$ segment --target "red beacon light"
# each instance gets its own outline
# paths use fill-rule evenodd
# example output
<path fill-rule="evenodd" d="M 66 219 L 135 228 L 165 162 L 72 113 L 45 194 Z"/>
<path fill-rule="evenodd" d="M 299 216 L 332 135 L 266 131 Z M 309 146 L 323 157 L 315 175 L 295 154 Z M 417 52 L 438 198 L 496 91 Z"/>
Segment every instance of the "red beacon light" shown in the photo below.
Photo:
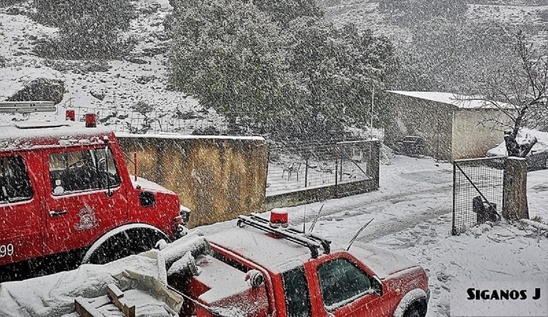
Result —
<path fill-rule="evenodd" d="M 92 113 L 86 113 L 85 116 L 85 126 L 89 128 L 90 127 L 95 127 L 97 126 L 96 121 L 97 121 L 96 114 Z"/>
<path fill-rule="evenodd" d="M 67 110 L 66 111 L 66 120 L 73 121 L 75 121 L 75 110 L 69 110 L 71 109 Z"/>
<path fill-rule="evenodd" d="M 285 210 L 277 208 L 275 208 L 271 210 L 270 217 L 270 226 L 274 228 L 283 227 L 288 227 L 288 212 Z"/>

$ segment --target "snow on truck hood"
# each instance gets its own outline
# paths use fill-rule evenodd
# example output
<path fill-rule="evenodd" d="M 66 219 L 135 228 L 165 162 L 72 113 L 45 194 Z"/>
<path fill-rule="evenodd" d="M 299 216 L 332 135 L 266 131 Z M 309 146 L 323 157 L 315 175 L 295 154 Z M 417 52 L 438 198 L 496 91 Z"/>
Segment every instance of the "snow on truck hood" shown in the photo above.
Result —
<path fill-rule="evenodd" d="M 376 273 L 380 279 L 385 279 L 388 275 L 396 273 L 409 268 L 418 267 L 418 264 L 400 255 L 375 247 L 371 245 L 359 242 L 354 242 L 349 251 L 352 254 L 362 261 Z"/>
<path fill-rule="evenodd" d="M 170 190 L 156 183 L 141 177 L 137 177 L 137 179 L 136 180 L 134 175 L 130 175 L 131 181 L 133 185 L 133 187 L 137 189 L 139 187 L 145 190 L 151 190 L 156 192 L 160 192 L 173 193 Z"/>

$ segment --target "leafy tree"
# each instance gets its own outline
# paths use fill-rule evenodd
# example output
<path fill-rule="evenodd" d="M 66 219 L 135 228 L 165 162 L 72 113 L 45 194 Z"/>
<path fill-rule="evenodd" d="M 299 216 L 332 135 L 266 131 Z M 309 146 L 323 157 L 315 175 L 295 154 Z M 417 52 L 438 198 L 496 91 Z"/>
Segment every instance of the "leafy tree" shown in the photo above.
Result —
<path fill-rule="evenodd" d="M 283 102 L 283 97 L 290 88 L 286 76 L 284 60 L 284 53 L 276 25 L 272 23 L 267 15 L 257 9 L 254 5 L 238 1 L 224 0 L 214 0 L 180 10 L 176 19 L 178 23 L 174 31 L 173 45 L 169 58 L 172 78 L 177 87 L 197 97 L 204 106 L 213 108 L 223 113 L 242 115 L 248 115 L 258 120 L 266 120 L 278 115 L 279 102 Z"/>
<path fill-rule="evenodd" d="M 178 24 L 174 31 L 173 49 L 170 55 L 172 78 L 179 88 L 197 97 L 204 106 L 214 108 L 223 113 L 251 117 L 278 138 L 312 138 L 323 139 L 341 135 L 342 125 L 345 120 L 364 118 L 370 109 L 371 91 L 373 87 L 382 88 L 382 83 L 395 69 L 395 60 L 392 46 L 387 39 L 374 37 L 371 33 L 361 33 L 353 26 L 338 29 L 313 17 L 296 18 L 289 22 L 287 28 L 282 29 L 253 4 L 235 0 L 216 0 L 205 4 L 180 6 L 174 19 Z"/>
<path fill-rule="evenodd" d="M 299 81 L 304 90 L 302 109 L 299 113 L 299 121 L 303 124 L 296 126 L 302 135 L 317 135 L 322 132 L 333 130 L 340 134 L 342 123 L 357 120 L 364 121 L 372 115 L 369 111 L 372 90 L 376 88 L 380 91 L 386 78 L 396 71 L 396 62 L 392 45 L 387 39 L 375 37 L 369 32 L 359 33 L 356 27 L 350 24 L 338 30 L 330 24 L 322 23 L 312 19 L 302 19 L 292 25 L 293 31 L 293 38 L 289 58 L 291 71 L 299 76 Z"/>

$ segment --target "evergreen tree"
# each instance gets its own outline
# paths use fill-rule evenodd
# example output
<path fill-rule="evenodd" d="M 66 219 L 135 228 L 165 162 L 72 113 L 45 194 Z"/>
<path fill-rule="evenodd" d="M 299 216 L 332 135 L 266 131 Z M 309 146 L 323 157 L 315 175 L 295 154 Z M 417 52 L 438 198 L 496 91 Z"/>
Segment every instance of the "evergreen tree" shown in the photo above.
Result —
<path fill-rule="evenodd" d="M 379 93 L 384 87 L 384 81 L 396 71 L 397 65 L 392 44 L 387 39 L 375 37 L 369 32 L 359 33 L 356 27 L 352 25 L 348 25 L 340 29 L 336 29 L 330 24 L 320 23 L 312 19 L 302 19 L 292 25 L 294 34 L 294 40 L 292 44 L 289 59 L 292 71 L 299 76 L 299 81 L 305 89 L 303 101 L 305 105 L 299 113 L 303 125 L 299 127 L 302 134 L 316 134 L 329 129 L 339 134 L 342 128 L 341 124 L 357 120 L 364 121 L 370 117 L 372 90 L 376 89 Z M 382 96 L 380 92 L 376 97 Z"/>
<path fill-rule="evenodd" d="M 174 31 L 173 47 L 169 56 L 172 78 L 177 87 L 197 97 L 204 106 L 213 108 L 223 113 L 239 115 L 247 115 L 258 120 L 266 120 L 277 116 L 283 107 L 279 104 L 289 86 L 286 76 L 284 61 L 284 52 L 281 48 L 277 26 L 271 22 L 268 16 L 257 9 L 254 5 L 232 0 L 213 0 L 202 4 L 181 9 L 175 18 L 177 25 Z"/>
<path fill-rule="evenodd" d="M 352 25 L 339 29 L 314 17 L 300 17 L 289 22 L 287 28 L 279 28 L 268 15 L 252 4 L 236 0 L 215 0 L 207 3 L 193 6 L 187 2 L 179 6 L 172 20 L 178 22 L 173 32 L 173 48 L 169 57 L 173 80 L 178 88 L 197 97 L 204 106 L 211 107 L 223 113 L 250 117 L 268 127 L 269 131 L 281 138 L 299 138 L 306 137 L 323 139 L 341 135 L 342 124 L 371 117 L 370 108 L 371 92 L 374 87 L 380 91 L 386 78 L 397 69 L 392 45 L 387 39 L 374 37 L 371 33 L 361 33 Z"/>

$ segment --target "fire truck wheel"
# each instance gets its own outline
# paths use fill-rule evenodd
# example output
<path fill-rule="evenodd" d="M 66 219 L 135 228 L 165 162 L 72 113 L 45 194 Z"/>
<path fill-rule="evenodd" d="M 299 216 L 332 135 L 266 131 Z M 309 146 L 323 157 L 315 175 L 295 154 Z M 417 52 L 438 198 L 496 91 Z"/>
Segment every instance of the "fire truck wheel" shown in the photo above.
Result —
<path fill-rule="evenodd" d="M 103 264 L 131 255 L 140 253 L 154 248 L 157 242 L 163 239 L 169 240 L 167 236 L 160 230 L 151 226 L 144 226 L 140 227 L 131 227 L 124 230 L 118 230 L 113 234 L 107 234 L 94 243 L 87 251 L 83 258 L 82 263 Z"/>

